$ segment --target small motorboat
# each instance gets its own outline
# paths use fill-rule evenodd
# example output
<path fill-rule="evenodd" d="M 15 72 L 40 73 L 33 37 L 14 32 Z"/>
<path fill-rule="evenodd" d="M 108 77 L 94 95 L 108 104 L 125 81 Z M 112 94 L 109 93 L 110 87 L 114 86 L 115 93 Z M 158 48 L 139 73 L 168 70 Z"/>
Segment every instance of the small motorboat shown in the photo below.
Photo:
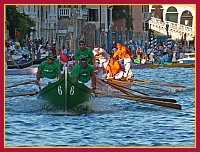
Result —
<path fill-rule="evenodd" d="M 178 62 L 181 64 L 195 64 L 195 53 L 185 53 L 183 58 L 182 59 L 178 59 Z"/>

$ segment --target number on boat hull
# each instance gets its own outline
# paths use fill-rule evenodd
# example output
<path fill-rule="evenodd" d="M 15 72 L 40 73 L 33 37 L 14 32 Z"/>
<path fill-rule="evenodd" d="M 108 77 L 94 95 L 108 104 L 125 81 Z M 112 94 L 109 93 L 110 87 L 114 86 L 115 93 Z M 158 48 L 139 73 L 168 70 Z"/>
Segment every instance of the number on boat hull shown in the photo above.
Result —
<path fill-rule="evenodd" d="M 74 95 L 74 86 L 71 86 L 70 93 L 70 95 Z"/>
<path fill-rule="evenodd" d="M 58 87 L 58 94 L 61 95 L 62 95 L 62 89 L 60 84 Z"/>
<path fill-rule="evenodd" d="M 62 88 L 60 84 L 58 87 L 58 94 L 61 95 L 63 94 Z M 74 95 L 74 86 L 71 86 L 70 91 L 70 95 Z"/>

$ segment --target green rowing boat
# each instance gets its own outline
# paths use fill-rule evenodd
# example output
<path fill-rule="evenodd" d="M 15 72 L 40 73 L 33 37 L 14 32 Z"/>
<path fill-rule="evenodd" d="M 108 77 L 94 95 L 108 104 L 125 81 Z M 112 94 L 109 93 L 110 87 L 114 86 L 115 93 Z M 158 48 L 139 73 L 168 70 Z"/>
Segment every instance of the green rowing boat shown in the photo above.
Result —
<path fill-rule="evenodd" d="M 55 107 L 61 109 L 62 109 L 65 111 L 71 110 L 77 106 L 90 100 L 91 96 L 91 89 L 87 87 L 83 84 L 74 82 L 67 72 L 67 75 L 64 74 L 63 77 L 54 83 L 50 83 L 40 91 L 38 97 L 46 100 Z"/>

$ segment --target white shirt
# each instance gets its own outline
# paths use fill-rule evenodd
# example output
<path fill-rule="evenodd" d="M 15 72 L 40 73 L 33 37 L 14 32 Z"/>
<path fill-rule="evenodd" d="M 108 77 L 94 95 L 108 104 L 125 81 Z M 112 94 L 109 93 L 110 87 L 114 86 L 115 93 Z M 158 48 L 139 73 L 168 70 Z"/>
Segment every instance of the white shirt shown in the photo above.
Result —
<path fill-rule="evenodd" d="M 95 58 L 99 60 L 99 67 L 105 66 L 104 67 L 105 69 L 109 61 L 110 56 L 104 49 L 100 48 L 94 48 L 93 53 L 95 57 Z M 99 53 L 102 53 L 100 55 L 96 55 Z M 102 64 L 106 63 L 105 64 L 105 65 Z"/>
<path fill-rule="evenodd" d="M 102 54 L 98 55 L 99 60 L 102 59 L 108 59 L 111 57 L 109 55 L 104 49 L 100 48 L 94 48 L 93 52 L 94 56 L 98 54 L 96 53 L 100 53 Z"/>

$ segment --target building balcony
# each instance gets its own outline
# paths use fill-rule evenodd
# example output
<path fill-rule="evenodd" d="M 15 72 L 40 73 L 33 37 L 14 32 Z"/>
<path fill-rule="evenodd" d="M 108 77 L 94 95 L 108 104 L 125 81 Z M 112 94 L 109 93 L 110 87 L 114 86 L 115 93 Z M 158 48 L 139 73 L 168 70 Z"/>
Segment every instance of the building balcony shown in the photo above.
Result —
<path fill-rule="evenodd" d="M 71 9 L 69 8 L 59 8 L 58 11 L 58 15 L 59 19 L 61 17 L 69 17 L 70 19 L 71 15 Z"/>

